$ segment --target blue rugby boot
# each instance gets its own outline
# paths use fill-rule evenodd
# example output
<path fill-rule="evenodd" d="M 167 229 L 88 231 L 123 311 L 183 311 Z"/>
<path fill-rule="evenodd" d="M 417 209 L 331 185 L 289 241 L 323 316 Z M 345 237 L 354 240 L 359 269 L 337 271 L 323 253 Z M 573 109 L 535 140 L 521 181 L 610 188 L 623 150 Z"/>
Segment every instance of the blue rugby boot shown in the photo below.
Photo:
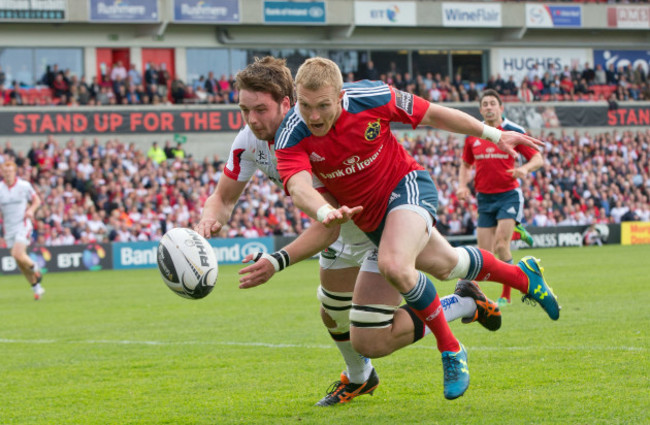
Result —
<path fill-rule="evenodd" d="M 528 293 L 522 297 L 522 301 L 535 301 L 540 304 L 552 320 L 559 320 L 560 307 L 554 294 L 551 287 L 547 284 L 543 276 L 543 269 L 539 264 L 539 260 L 531 256 L 523 257 L 519 262 L 518 266 L 528 277 L 529 282 L 528 289 Z"/>
<path fill-rule="evenodd" d="M 467 353 L 464 346 L 460 342 L 460 349 L 458 352 L 446 351 L 442 353 L 442 359 L 444 375 L 444 397 L 449 400 L 455 399 L 463 395 L 469 386 L 469 373 L 467 361 Z"/>

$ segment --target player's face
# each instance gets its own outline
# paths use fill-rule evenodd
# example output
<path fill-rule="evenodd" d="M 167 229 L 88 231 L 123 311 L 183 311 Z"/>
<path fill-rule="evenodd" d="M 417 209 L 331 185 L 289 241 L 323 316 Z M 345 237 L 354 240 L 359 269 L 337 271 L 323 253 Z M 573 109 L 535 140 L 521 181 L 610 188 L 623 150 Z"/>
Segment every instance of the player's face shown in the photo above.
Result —
<path fill-rule="evenodd" d="M 241 90 L 239 94 L 239 106 L 244 120 L 258 139 L 268 141 L 273 140 L 278 129 L 284 117 L 290 108 L 289 98 L 285 97 L 282 102 L 277 103 L 269 93 L 245 90 Z"/>
<path fill-rule="evenodd" d="M 16 175 L 16 168 L 12 165 L 14 164 L 3 164 L 2 167 L 2 175 L 5 182 L 9 185 L 10 185 L 15 181 Z"/>
<path fill-rule="evenodd" d="M 479 113 L 480 112 L 487 124 L 494 126 L 500 125 L 501 121 L 501 117 L 504 110 L 503 105 L 500 105 L 498 99 L 492 96 L 485 96 L 481 101 Z"/>
<path fill-rule="evenodd" d="M 331 86 L 327 86 L 315 91 L 305 89 L 302 85 L 298 85 L 297 90 L 297 102 L 301 113 L 309 129 L 314 136 L 320 137 L 326 135 L 334 125 L 341 112 L 341 106 L 340 102 L 343 92 L 338 92 Z"/>

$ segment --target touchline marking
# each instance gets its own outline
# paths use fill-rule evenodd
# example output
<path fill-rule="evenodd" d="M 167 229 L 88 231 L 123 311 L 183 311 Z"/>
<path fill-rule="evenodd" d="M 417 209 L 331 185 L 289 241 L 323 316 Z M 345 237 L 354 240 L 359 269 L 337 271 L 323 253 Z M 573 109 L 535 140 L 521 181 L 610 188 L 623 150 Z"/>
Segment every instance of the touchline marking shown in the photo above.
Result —
<path fill-rule="evenodd" d="M 78 340 L 34 339 L 6 339 L 0 338 L 0 344 L 79 344 L 98 345 L 102 344 L 111 345 L 143 345 L 158 346 L 191 345 L 212 345 L 231 346 L 277 348 L 327 349 L 331 349 L 336 348 L 332 345 L 308 344 L 279 344 L 259 342 L 209 341 L 211 342 L 193 341 L 174 342 L 164 341 L 109 340 Z M 546 347 L 547 350 L 578 351 L 647 351 L 645 347 L 623 346 L 575 346 L 566 346 Z M 538 350 L 538 347 L 524 346 L 501 347 L 483 346 L 468 346 L 468 350 L 489 351 L 521 351 Z M 438 350 L 436 346 L 417 345 L 406 347 L 412 349 Z"/>

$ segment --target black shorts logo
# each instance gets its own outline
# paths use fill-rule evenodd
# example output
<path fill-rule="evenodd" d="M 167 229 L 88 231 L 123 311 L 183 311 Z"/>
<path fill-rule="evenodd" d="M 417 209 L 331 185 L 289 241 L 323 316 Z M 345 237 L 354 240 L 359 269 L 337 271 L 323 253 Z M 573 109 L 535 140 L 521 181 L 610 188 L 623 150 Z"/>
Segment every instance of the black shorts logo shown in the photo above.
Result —
<path fill-rule="evenodd" d="M 413 96 L 411 93 L 407 93 L 399 90 L 395 90 L 395 101 L 396 107 L 404 111 L 409 115 L 413 115 Z"/>

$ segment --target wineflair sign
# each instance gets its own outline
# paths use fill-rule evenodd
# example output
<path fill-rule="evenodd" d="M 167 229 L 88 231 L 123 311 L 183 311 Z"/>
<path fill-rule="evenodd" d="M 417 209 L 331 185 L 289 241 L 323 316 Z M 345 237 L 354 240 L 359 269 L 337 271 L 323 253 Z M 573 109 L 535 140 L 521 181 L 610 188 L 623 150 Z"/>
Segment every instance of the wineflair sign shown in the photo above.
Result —
<path fill-rule="evenodd" d="M 442 3 L 442 25 L 448 27 L 502 27 L 502 9 L 501 4 L 479 3 Z"/>

